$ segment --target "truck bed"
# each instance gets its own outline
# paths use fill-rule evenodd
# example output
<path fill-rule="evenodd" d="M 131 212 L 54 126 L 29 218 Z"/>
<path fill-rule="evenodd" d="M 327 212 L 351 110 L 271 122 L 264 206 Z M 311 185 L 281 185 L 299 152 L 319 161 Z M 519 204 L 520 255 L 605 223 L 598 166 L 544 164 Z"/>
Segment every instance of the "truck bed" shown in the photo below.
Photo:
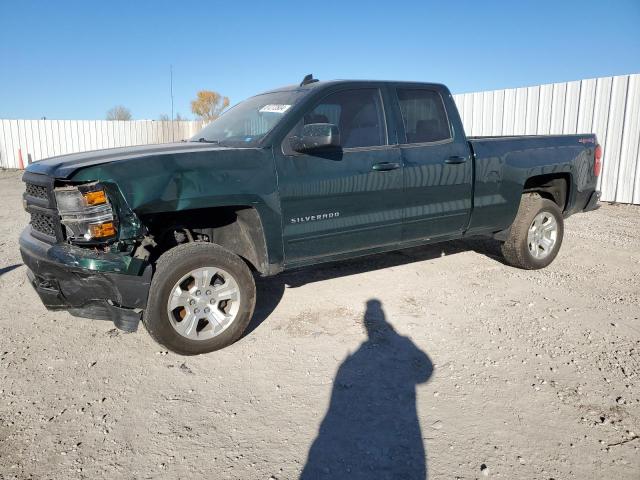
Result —
<path fill-rule="evenodd" d="M 508 228 L 518 209 L 519 200 L 528 178 L 541 175 L 560 175 L 566 179 L 568 195 L 565 208 L 565 216 L 583 210 L 589 202 L 596 187 L 597 178 L 594 172 L 594 149 L 598 142 L 594 134 L 580 134 L 576 135 L 551 135 L 485 136 L 467 137 L 474 158 L 475 174 L 473 205 L 473 213 L 468 230 L 468 234 L 487 233 L 487 228 Z"/>

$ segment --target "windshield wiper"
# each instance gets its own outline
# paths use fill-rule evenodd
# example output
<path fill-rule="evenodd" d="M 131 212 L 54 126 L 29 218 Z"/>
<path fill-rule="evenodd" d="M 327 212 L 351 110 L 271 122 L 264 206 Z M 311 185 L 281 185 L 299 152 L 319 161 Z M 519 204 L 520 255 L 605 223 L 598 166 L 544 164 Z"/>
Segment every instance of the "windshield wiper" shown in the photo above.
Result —
<path fill-rule="evenodd" d="M 196 141 L 202 143 L 207 143 L 218 144 L 220 143 L 219 140 L 210 140 L 203 137 L 200 138 Z"/>

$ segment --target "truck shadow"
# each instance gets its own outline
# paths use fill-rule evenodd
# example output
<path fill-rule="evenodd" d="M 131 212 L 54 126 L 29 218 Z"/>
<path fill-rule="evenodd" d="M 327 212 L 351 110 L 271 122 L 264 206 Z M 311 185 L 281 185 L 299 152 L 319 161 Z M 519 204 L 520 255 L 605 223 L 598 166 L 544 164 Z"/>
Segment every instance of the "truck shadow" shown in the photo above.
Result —
<path fill-rule="evenodd" d="M 416 406 L 416 385 L 427 382 L 433 374 L 433 365 L 429 357 L 408 338 L 398 334 L 387 320 L 380 301 L 372 298 L 368 302 L 363 321 L 368 337 L 355 352 L 349 355 L 339 367 L 333 385 L 330 405 L 308 454 L 307 460 L 300 477 L 301 480 L 331 479 L 425 479 L 427 475 L 426 453 Z"/>
<path fill-rule="evenodd" d="M 473 251 L 486 256 L 500 263 L 504 263 L 500 249 L 500 242 L 491 239 L 479 238 L 458 240 L 423 246 L 336 262 L 285 272 L 276 276 L 267 278 L 256 278 L 257 300 L 254 316 L 243 336 L 249 335 L 264 321 L 268 318 L 278 305 L 284 294 L 285 288 L 296 288 L 311 283 L 393 267 L 419 261 L 432 260 L 441 257 L 469 251 Z"/>

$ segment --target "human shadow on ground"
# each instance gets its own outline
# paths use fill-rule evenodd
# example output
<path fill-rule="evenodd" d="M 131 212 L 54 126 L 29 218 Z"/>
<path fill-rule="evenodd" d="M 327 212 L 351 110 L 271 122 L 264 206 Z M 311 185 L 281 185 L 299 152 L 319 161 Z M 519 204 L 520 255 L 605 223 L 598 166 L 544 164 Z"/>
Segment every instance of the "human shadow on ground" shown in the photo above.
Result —
<path fill-rule="evenodd" d="M 426 453 L 416 407 L 416 385 L 429 381 L 433 371 L 432 361 L 409 338 L 399 335 L 387 321 L 380 301 L 373 299 L 368 301 L 363 321 L 368 337 L 355 352 L 347 357 L 339 368 L 334 381 L 330 405 L 308 454 L 307 460 L 300 477 L 301 480 L 331 479 L 371 479 L 384 480 L 388 479 L 423 480 L 427 477 Z"/>
<path fill-rule="evenodd" d="M 486 256 L 498 262 L 503 263 L 500 248 L 500 242 L 491 239 L 479 238 L 472 238 L 422 246 L 335 262 L 285 272 L 274 277 L 262 278 L 256 278 L 257 300 L 254 316 L 243 337 L 250 335 L 264 321 L 268 318 L 278 305 L 284 294 L 285 288 L 294 288 L 315 282 L 403 265 L 414 262 L 429 260 L 464 252 L 473 251 Z"/>

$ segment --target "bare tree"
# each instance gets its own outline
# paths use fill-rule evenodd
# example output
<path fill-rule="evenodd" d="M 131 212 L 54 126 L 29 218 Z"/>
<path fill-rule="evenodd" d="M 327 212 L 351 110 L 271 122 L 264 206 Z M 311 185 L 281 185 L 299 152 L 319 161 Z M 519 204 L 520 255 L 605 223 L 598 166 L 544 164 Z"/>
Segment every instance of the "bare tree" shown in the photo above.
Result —
<path fill-rule="evenodd" d="M 132 116 L 130 110 L 125 107 L 120 105 L 114 107 L 107 111 L 106 118 L 108 120 L 116 120 L 120 121 L 131 120 Z"/>
<path fill-rule="evenodd" d="M 189 121 L 188 117 L 183 117 L 180 113 L 176 113 L 174 119 L 172 120 L 177 121 Z M 171 121 L 171 119 L 168 114 L 160 114 L 158 118 L 159 121 Z"/>

